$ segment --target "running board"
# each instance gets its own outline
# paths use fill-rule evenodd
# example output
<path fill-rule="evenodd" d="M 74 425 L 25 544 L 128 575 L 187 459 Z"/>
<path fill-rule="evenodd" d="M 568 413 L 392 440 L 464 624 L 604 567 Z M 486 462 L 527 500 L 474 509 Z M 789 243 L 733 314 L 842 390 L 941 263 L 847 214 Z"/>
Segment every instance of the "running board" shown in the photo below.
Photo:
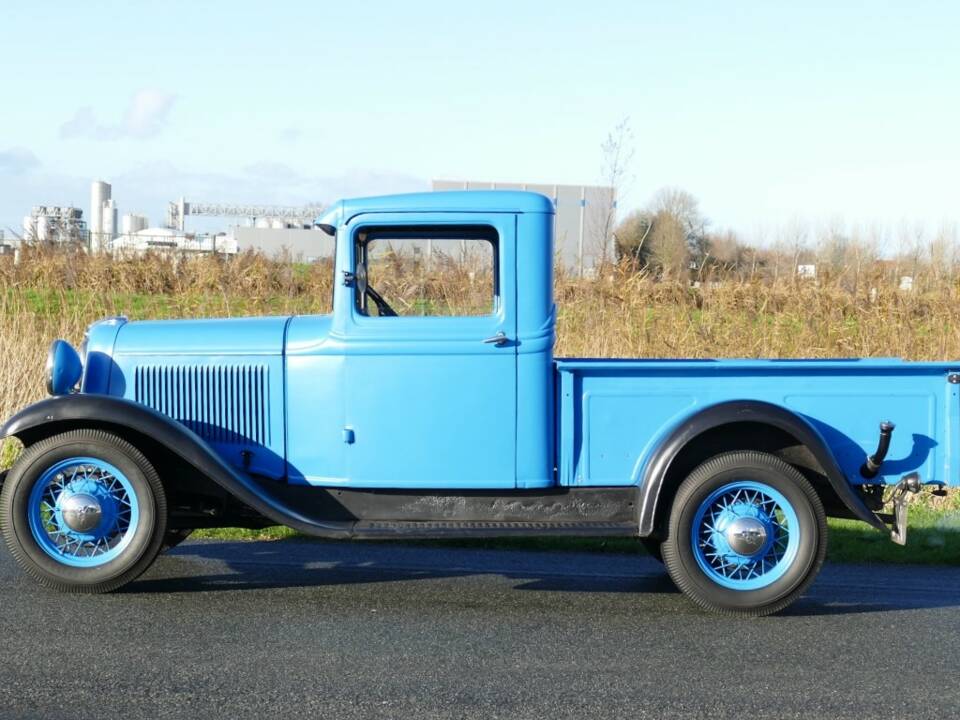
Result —
<path fill-rule="evenodd" d="M 601 536 L 637 536 L 638 530 L 636 522 L 578 522 L 496 521 L 371 521 L 357 521 L 352 528 L 351 537 L 361 539 L 407 538 L 411 539 L 485 537 L 568 536 L 590 537 Z"/>

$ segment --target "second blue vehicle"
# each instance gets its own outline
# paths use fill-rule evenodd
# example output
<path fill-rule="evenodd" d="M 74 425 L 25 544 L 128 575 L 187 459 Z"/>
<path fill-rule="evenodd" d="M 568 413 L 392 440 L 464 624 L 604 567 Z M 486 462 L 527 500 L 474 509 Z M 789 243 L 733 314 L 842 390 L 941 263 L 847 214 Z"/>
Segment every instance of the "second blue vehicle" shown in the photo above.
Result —
<path fill-rule="evenodd" d="M 49 398 L 23 410 L 0 427 L 0 437 L 16 436 L 26 448 L 1 482 L 0 519 L 7 545 L 26 572 L 47 587 L 74 592 L 106 592 L 133 581 L 166 549 L 199 527 L 284 525 L 311 535 L 338 539 L 542 535 L 635 536 L 664 564 L 678 587 L 705 609 L 731 614 L 762 615 L 787 607 L 813 581 L 825 557 L 828 516 L 854 518 L 906 542 L 906 495 L 927 483 L 938 487 L 960 483 L 960 363 L 909 363 L 894 359 L 788 360 L 627 360 L 554 358 L 553 205 L 541 195 L 516 192 L 446 192 L 340 201 L 316 225 L 335 239 L 333 311 L 323 316 L 132 322 L 117 317 L 92 324 L 78 353 L 63 340 L 54 341 L 47 364 Z M 468 297 L 444 298 L 442 283 L 418 302 L 398 296 L 404 270 L 459 272 L 471 289 Z"/>

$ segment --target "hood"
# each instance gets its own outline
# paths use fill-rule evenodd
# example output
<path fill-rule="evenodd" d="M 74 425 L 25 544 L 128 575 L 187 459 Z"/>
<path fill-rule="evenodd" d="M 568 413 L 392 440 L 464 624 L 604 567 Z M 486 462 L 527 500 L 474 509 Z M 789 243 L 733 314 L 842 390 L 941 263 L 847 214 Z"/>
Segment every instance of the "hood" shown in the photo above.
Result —
<path fill-rule="evenodd" d="M 185 356 L 194 355 L 270 355 L 277 356 L 283 353 L 285 330 L 290 317 L 252 317 L 248 318 L 142 321 L 125 323 L 120 329 L 114 345 L 114 355 L 148 355 L 152 356 L 173 355 Z"/>

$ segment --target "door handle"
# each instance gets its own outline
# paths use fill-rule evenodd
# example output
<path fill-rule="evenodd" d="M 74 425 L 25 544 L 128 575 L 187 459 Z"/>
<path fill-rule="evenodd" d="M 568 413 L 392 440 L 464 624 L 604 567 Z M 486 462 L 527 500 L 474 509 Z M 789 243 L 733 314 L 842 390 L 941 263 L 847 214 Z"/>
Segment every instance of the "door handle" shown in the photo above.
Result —
<path fill-rule="evenodd" d="M 493 344 L 499 347 L 507 343 L 509 339 L 503 331 L 498 331 L 496 334 L 481 341 L 486 344 Z"/>

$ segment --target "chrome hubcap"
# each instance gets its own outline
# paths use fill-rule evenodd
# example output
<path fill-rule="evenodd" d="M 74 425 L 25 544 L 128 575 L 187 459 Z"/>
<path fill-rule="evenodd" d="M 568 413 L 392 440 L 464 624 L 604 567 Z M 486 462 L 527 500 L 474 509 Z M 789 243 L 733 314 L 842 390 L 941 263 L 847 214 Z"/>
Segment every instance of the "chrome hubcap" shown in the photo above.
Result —
<path fill-rule="evenodd" d="M 98 500 L 91 495 L 84 493 L 79 493 L 70 496 L 63 501 L 60 508 L 64 523 L 73 531 L 83 533 L 90 532 L 100 524 L 102 516 L 102 509 Z"/>
<path fill-rule="evenodd" d="M 768 533 L 764 523 L 753 517 L 739 517 L 731 522 L 725 533 L 727 543 L 734 552 L 747 557 L 751 557 L 765 550 Z"/>

